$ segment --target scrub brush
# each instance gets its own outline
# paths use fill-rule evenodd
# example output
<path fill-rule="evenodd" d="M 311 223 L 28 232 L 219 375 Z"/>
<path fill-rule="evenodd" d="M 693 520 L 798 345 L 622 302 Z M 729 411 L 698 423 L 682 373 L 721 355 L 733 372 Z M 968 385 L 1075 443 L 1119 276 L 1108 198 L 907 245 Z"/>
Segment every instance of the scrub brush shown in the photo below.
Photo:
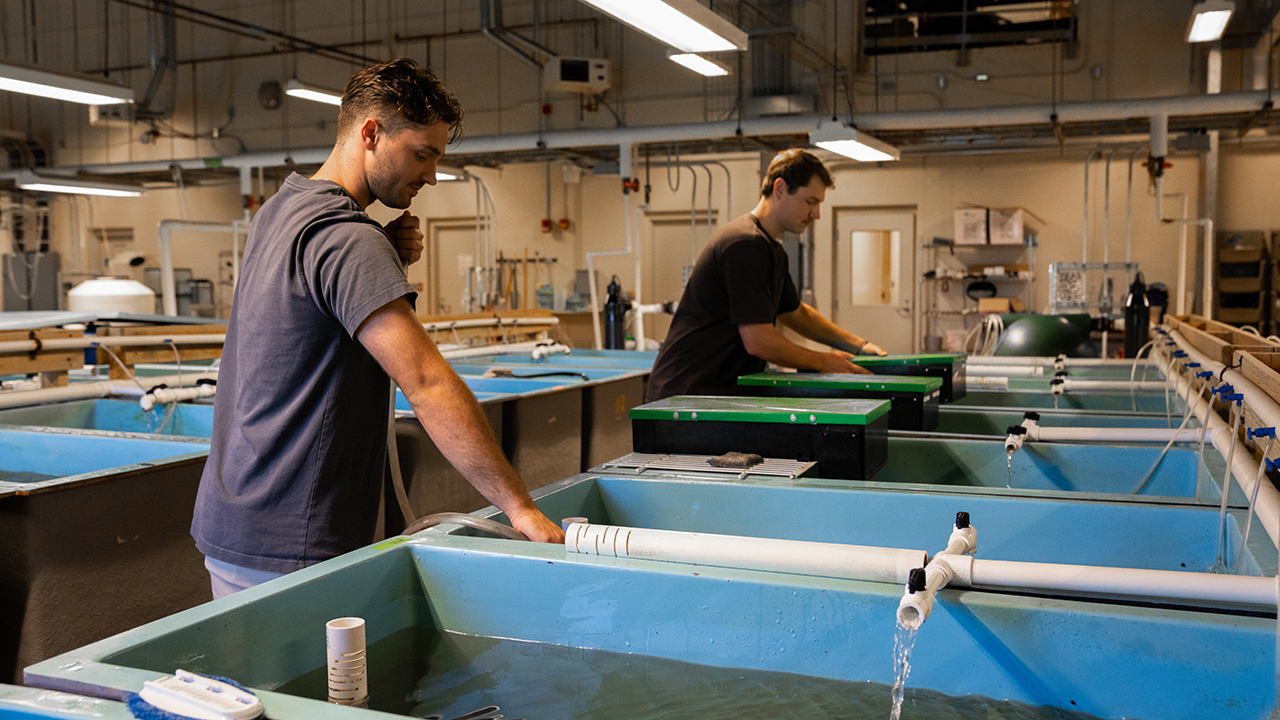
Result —
<path fill-rule="evenodd" d="M 518 375 L 508 368 L 495 368 L 488 368 L 481 376 L 485 378 L 515 378 L 522 379 L 565 376 L 581 378 L 584 381 L 590 382 L 590 378 L 584 373 L 565 371 L 558 371 Z"/>
<path fill-rule="evenodd" d="M 263 708 L 259 699 L 253 693 L 233 680 L 200 675 L 179 669 L 175 675 L 145 682 L 141 692 L 129 695 L 126 704 L 134 717 L 143 720 L 254 720 L 263 717 Z"/>

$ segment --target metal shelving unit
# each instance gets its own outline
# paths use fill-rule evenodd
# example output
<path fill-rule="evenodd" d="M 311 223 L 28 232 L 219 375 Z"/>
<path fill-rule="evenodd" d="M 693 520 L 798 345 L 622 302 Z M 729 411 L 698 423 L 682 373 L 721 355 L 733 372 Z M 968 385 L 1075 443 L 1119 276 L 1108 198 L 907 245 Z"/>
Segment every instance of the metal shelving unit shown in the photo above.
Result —
<path fill-rule="evenodd" d="M 969 318 L 980 315 L 976 302 L 964 293 L 965 288 L 974 281 L 986 280 L 995 284 L 999 291 L 997 297 L 1018 297 L 1029 311 L 1034 309 L 1036 293 L 1035 285 L 1036 243 L 1034 235 L 1029 235 L 1023 245 L 985 245 L 927 244 L 921 246 L 922 257 L 927 258 L 929 270 L 922 276 L 922 326 L 925 335 L 942 335 L 949 329 L 970 329 Z M 1015 274 L 999 274 L 970 271 L 975 267 L 1007 267 L 1011 265 L 1027 265 L 1027 270 Z M 943 298 L 959 292 L 962 304 L 960 308 L 942 307 Z M 950 267 L 944 266 L 945 258 L 953 258 Z M 1015 295 L 1008 291 L 1020 285 Z M 955 317 L 961 320 L 956 328 Z M 946 272 L 940 276 L 939 270 Z"/>

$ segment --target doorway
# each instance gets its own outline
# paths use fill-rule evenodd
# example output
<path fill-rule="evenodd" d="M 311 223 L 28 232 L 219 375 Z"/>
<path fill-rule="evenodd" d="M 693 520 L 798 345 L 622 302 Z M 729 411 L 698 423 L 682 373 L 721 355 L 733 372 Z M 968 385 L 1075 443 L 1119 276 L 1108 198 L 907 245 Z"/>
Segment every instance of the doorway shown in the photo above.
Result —
<path fill-rule="evenodd" d="M 709 218 L 705 209 L 691 214 L 687 211 L 650 211 L 645 213 L 649 230 L 641 251 L 644 275 L 641 299 L 646 304 L 671 302 L 681 300 L 687 275 L 697 258 L 718 228 L 718 211 L 713 210 Z M 644 320 L 646 336 L 660 342 L 665 340 L 673 316 L 666 314 L 647 314 Z"/>
<path fill-rule="evenodd" d="M 843 329 L 870 340 L 891 353 L 917 353 L 919 343 L 914 310 L 917 305 L 917 284 L 915 280 L 916 216 L 915 207 L 834 208 L 832 256 L 832 321 Z"/>
<path fill-rule="evenodd" d="M 419 315 L 456 315 L 467 313 L 467 276 L 470 268 L 475 264 L 476 222 L 475 217 L 428 219 L 423 261 L 408 268 L 408 279 L 420 292 L 417 310 Z"/>

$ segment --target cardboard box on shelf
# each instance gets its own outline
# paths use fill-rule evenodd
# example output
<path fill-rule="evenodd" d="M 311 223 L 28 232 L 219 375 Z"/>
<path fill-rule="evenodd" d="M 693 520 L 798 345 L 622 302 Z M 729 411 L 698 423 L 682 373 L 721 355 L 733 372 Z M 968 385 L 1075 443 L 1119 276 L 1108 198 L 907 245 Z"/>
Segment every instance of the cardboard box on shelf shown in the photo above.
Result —
<path fill-rule="evenodd" d="M 988 215 L 988 229 L 989 243 L 993 245 L 1025 245 L 1027 235 L 1035 231 L 1026 221 L 1026 211 L 1021 208 L 991 208 Z"/>
<path fill-rule="evenodd" d="M 960 208 L 955 210 L 954 221 L 955 243 L 959 245 L 983 245 L 988 244 L 988 208 Z"/>
<path fill-rule="evenodd" d="M 995 298 L 983 298 L 978 300 L 978 311 L 983 314 L 994 313 L 1008 313 L 1012 312 L 1016 313 L 1025 311 L 1025 305 L 1020 298 Z"/>

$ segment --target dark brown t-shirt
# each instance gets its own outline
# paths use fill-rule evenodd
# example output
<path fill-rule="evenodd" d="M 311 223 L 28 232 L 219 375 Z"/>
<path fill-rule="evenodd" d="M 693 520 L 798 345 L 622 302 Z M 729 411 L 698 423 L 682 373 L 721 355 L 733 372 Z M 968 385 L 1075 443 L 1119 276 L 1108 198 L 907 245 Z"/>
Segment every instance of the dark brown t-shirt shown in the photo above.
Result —
<path fill-rule="evenodd" d="M 788 258 L 780 243 L 767 234 L 753 215 L 748 214 L 732 221 L 719 231 L 699 257 L 682 296 L 667 337 L 657 357 L 646 394 L 649 402 L 676 395 L 732 395 L 738 376 L 763 371 L 766 362 L 747 353 L 737 326 L 745 324 L 775 323 L 777 316 L 794 310 L 800 306 L 799 294 L 788 272 Z"/>

